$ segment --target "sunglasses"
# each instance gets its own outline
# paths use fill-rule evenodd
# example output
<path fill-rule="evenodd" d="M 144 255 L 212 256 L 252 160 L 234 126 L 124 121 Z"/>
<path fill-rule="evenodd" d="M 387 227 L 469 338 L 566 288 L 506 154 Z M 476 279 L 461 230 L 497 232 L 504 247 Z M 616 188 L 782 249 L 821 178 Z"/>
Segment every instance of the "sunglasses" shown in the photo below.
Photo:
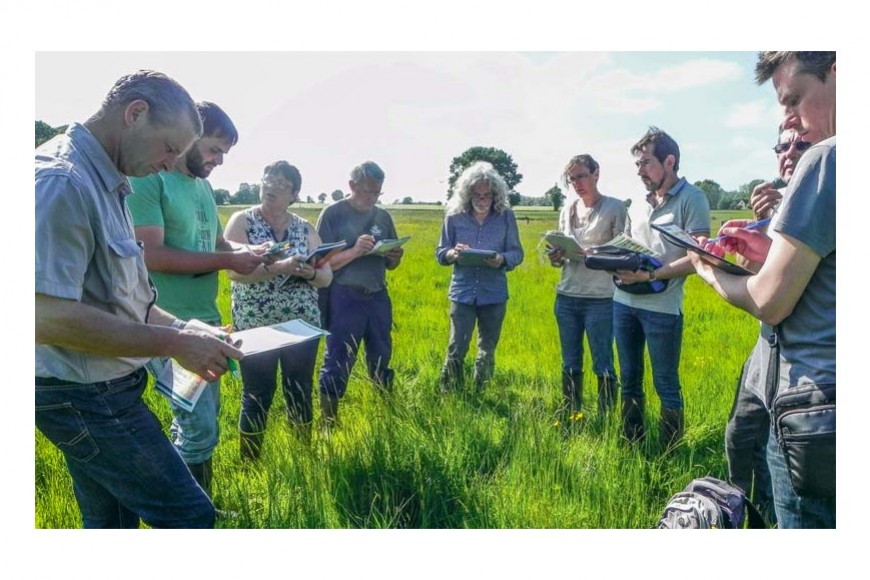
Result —
<path fill-rule="evenodd" d="M 793 142 L 779 143 L 773 148 L 774 152 L 778 155 L 786 153 L 793 145 L 797 152 L 803 152 L 811 146 L 811 143 L 801 140 Z"/>

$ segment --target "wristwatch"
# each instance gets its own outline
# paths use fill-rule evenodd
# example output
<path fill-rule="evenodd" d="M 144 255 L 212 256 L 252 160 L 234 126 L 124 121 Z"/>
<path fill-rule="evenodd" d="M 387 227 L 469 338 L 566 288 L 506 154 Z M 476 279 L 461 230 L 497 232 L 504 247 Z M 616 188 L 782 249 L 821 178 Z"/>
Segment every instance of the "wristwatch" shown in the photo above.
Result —
<path fill-rule="evenodd" d="M 176 318 L 170 325 L 171 328 L 178 330 L 183 330 L 187 324 L 186 321 Z"/>
<path fill-rule="evenodd" d="M 650 270 L 649 273 L 649 277 L 648 281 L 651 282 L 656 280 L 655 270 Z"/>

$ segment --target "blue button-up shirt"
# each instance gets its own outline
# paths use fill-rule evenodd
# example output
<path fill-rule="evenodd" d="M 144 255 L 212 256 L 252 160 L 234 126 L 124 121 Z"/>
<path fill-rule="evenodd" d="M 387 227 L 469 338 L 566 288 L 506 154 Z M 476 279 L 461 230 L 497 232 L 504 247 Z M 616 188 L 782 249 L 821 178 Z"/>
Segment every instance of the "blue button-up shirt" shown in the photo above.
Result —
<path fill-rule="evenodd" d="M 441 265 L 449 265 L 446 258 L 447 252 L 457 244 L 461 243 L 478 250 L 493 250 L 504 256 L 504 264 L 500 267 L 454 265 L 448 296 L 450 300 L 465 304 L 476 305 L 498 304 L 507 301 L 508 295 L 506 273 L 522 263 L 524 254 L 520 241 L 515 217 L 511 209 L 504 209 L 501 213 L 491 212 L 482 223 L 478 223 L 471 213 L 467 212 L 447 216 L 444 221 L 439 242 L 436 251 L 436 258 Z"/>

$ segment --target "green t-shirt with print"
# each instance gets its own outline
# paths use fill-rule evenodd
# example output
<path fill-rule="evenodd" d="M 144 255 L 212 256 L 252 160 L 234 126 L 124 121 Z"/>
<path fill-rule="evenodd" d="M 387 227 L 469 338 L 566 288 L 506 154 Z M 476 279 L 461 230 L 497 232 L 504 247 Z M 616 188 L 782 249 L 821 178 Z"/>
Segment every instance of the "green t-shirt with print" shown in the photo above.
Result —
<path fill-rule="evenodd" d="M 140 178 L 129 178 L 134 192 L 126 199 L 136 227 L 147 226 L 158 226 L 164 228 L 164 244 L 169 247 L 198 252 L 214 252 L 216 239 L 221 230 L 211 186 L 205 179 L 190 177 L 176 170 L 169 173 L 163 172 Z M 184 320 L 195 318 L 208 322 L 220 321 L 220 315 L 215 303 L 218 291 L 218 272 L 199 274 L 174 274 L 151 272 L 151 276 L 158 291 L 157 304 L 163 309 Z"/>

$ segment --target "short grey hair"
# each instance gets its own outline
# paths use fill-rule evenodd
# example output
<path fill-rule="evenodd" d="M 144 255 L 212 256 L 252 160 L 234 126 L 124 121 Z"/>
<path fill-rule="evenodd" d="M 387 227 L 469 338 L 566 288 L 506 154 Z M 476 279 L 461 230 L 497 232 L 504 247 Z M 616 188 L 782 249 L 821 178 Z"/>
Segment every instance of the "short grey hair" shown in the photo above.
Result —
<path fill-rule="evenodd" d="M 178 82 L 164 74 L 153 70 L 141 70 L 135 73 L 124 76 L 117 80 L 104 99 L 98 112 L 95 117 L 103 117 L 107 111 L 117 107 L 123 107 L 136 100 L 142 100 L 148 103 L 150 123 L 164 126 L 177 124 L 179 119 L 185 116 L 189 119 L 198 139 L 203 133 L 203 124 L 195 103 L 187 91 Z"/>
<path fill-rule="evenodd" d="M 473 188 L 480 183 L 487 183 L 493 195 L 493 210 L 497 213 L 503 212 L 508 206 L 508 186 L 503 178 L 490 163 L 483 161 L 477 161 L 468 166 L 457 179 L 455 186 L 455 193 L 448 202 L 445 215 L 453 215 L 472 210 L 471 198 L 473 194 Z"/>
<path fill-rule="evenodd" d="M 369 180 L 380 183 L 384 181 L 385 177 L 384 171 L 374 161 L 367 161 L 353 168 L 350 174 L 350 178 L 354 183 L 358 184 L 365 180 Z"/>

